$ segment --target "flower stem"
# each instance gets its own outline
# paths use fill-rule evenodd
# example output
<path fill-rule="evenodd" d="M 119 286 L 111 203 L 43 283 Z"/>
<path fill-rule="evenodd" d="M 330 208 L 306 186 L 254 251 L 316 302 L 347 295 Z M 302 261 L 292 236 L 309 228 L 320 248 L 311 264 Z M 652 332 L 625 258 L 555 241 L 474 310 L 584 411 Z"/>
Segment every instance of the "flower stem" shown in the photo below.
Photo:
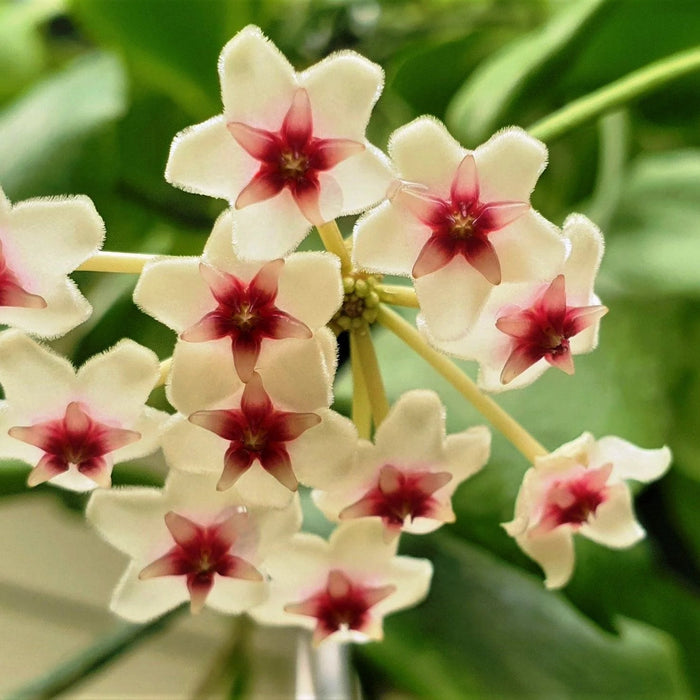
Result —
<path fill-rule="evenodd" d="M 76 270 L 81 271 L 106 272 L 134 274 L 139 274 L 143 269 L 146 263 L 159 256 L 152 254 L 124 253 L 120 252 L 102 251 L 84 261 Z"/>
<path fill-rule="evenodd" d="M 54 697 L 84 681 L 91 675 L 155 633 L 163 629 L 188 607 L 183 605 L 153 621 L 142 625 L 128 624 L 120 624 L 112 634 L 102 639 L 76 656 L 52 670 L 47 674 L 15 691 L 8 696 L 8 700 L 43 700 Z"/>
<path fill-rule="evenodd" d="M 390 304 L 414 308 L 419 308 L 419 304 L 416 295 L 415 290 L 411 287 L 400 285 L 387 285 L 383 284 L 378 286 L 378 292 L 382 301 Z"/>
<path fill-rule="evenodd" d="M 633 100 L 649 93 L 671 81 L 694 71 L 700 69 L 700 47 L 696 47 L 654 62 L 627 75 L 591 93 L 572 102 L 529 127 L 528 131 L 532 136 L 546 142 L 550 142 L 583 123 L 619 107 Z"/>
<path fill-rule="evenodd" d="M 358 365 L 360 367 L 368 397 L 375 429 L 379 426 L 389 412 L 389 406 L 380 370 L 370 332 L 368 328 L 351 329 L 351 336 L 355 338 L 355 346 L 357 350 Z"/>
<path fill-rule="evenodd" d="M 361 365 L 358 346 L 357 333 L 353 331 L 349 333 L 350 339 L 350 354 L 353 384 L 352 405 L 352 419 L 356 427 L 361 438 L 368 439 L 371 437 L 371 420 L 372 416 L 369 395 Z"/>
<path fill-rule="evenodd" d="M 341 271 L 344 275 L 348 273 L 352 270 L 352 265 L 349 252 L 345 245 L 342 235 L 335 220 L 316 226 L 326 250 L 335 254 L 340 258 L 341 264 Z"/>
<path fill-rule="evenodd" d="M 154 389 L 165 385 L 172 365 L 172 356 L 163 360 L 160 364 L 160 375 L 154 387 Z"/>
<path fill-rule="evenodd" d="M 379 323 L 394 333 L 422 357 L 438 372 L 526 457 L 532 463 L 536 457 L 547 455 L 547 450 L 491 398 L 482 392 L 471 379 L 465 374 L 449 359 L 428 345 L 417 329 L 388 307 L 380 305 L 377 319 Z"/>

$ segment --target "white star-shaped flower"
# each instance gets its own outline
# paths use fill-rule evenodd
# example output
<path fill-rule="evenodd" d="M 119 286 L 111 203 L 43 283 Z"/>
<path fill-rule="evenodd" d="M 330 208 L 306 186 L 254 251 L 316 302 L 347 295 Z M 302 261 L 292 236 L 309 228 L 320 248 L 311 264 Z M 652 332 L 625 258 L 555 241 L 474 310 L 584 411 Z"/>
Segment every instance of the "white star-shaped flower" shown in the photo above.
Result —
<path fill-rule="evenodd" d="M 285 550 L 278 550 L 266 560 L 266 569 L 271 578 L 269 599 L 249 612 L 257 622 L 276 625 L 297 625 L 314 630 L 313 643 L 318 644 L 331 636 L 338 641 L 364 642 L 383 639 L 382 621 L 386 614 L 418 604 L 428 593 L 433 566 L 428 560 L 396 556 L 397 539 L 387 544 L 382 536 L 382 524 L 374 520 L 362 520 L 343 524 L 333 532 L 328 542 L 317 536 L 304 533 L 295 536 Z"/>
<path fill-rule="evenodd" d="M 530 194 L 546 164 L 547 152 L 544 145 L 519 128 L 504 129 L 473 151 L 464 150 L 437 119 L 423 116 L 398 129 L 390 138 L 389 151 L 396 169 L 398 179 L 389 199 L 362 217 L 355 226 L 353 255 L 356 265 L 368 271 L 412 277 L 424 319 L 432 335 L 441 340 L 451 340 L 465 334 L 494 287 L 504 282 L 550 279 L 563 258 L 564 248 L 556 228 L 529 206 Z"/>
<path fill-rule="evenodd" d="M 76 372 L 68 360 L 50 351 L 18 331 L 7 331 L 0 336 L 0 383 L 4 389 L 6 400 L 0 403 L 0 456 L 24 460 L 34 466 L 27 483 L 34 486 L 47 481 L 67 489 L 85 492 L 98 486 L 110 487 L 113 464 L 153 453 L 159 446 L 158 432 L 169 415 L 144 405 L 160 374 L 158 360 L 153 352 L 130 340 L 123 340 L 108 351 L 89 360 Z"/>
<path fill-rule="evenodd" d="M 283 256 L 295 248 L 314 225 L 329 221 L 340 215 L 357 213 L 383 198 L 391 176 L 385 156 L 364 138 L 371 111 L 383 87 L 383 72 L 380 67 L 352 51 L 339 52 L 298 74 L 281 53 L 254 25 L 244 28 L 225 46 L 218 61 L 224 113 L 185 130 L 175 137 L 166 169 L 166 180 L 184 189 L 228 200 L 238 211 L 233 229 L 234 245 L 242 258 L 262 260 Z"/>
<path fill-rule="evenodd" d="M 514 520 L 503 525 L 507 532 L 514 537 L 522 550 L 543 568 L 546 578 L 545 585 L 549 588 L 562 588 L 570 579 L 574 566 L 573 536 L 577 534 L 614 549 L 630 547 L 643 538 L 645 532 L 635 519 L 630 490 L 624 479 L 648 482 L 660 478 L 670 466 L 671 454 L 667 447 L 649 450 L 640 448 L 618 437 L 609 436 L 596 441 L 590 433 L 585 433 L 577 439 L 562 446 L 550 454 L 536 459 L 534 466 L 526 472 L 516 503 Z"/>
<path fill-rule="evenodd" d="M 301 525 L 301 511 L 297 498 L 284 509 L 257 508 L 246 505 L 235 488 L 222 493 L 216 490 L 216 479 L 202 474 L 189 474 L 175 471 L 170 473 L 163 490 L 137 487 L 128 487 L 96 492 L 90 499 L 86 513 L 88 519 L 108 542 L 131 558 L 131 562 L 114 592 L 110 607 L 117 614 L 131 621 L 146 622 L 189 600 L 192 613 L 198 613 L 206 605 L 225 614 L 238 614 L 263 601 L 267 595 L 267 586 L 261 565 L 266 555 L 276 547 L 283 547 Z"/>
<path fill-rule="evenodd" d="M 90 317 L 92 309 L 75 284 L 67 275 L 101 248 L 104 238 L 104 224 L 90 199 L 84 196 L 28 199 L 12 206 L 0 189 L 0 324 L 5 324 L 44 338 L 54 338 L 64 334 Z"/>

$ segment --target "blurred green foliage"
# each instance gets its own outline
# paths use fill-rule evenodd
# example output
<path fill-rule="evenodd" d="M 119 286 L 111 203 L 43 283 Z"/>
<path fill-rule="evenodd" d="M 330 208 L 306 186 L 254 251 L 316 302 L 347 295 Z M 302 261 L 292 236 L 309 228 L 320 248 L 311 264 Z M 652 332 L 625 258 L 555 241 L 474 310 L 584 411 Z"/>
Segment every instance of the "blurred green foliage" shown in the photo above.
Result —
<path fill-rule="evenodd" d="M 407 551 L 433 559 L 437 573 L 428 603 L 387 622 L 385 642 L 362 649 L 357 660 L 370 698 L 394 688 L 425 698 L 531 697 L 542 698 L 632 697 L 667 698 L 700 694 L 700 602 L 697 595 L 700 560 L 700 450 L 698 446 L 700 397 L 700 74 L 676 81 L 616 115 L 572 131 L 550 145 L 550 164 L 533 197 L 536 207 L 558 224 L 574 209 L 598 215 L 608 241 L 598 289 L 609 309 L 596 353 L 578 359 L 574 378 L 551 372 L 531 388 L 498 399 L 550 449 L 588 429 L 598 436 L 615 434 L 649 448 L 668 443 L 676 455 L 674 471 L 640 495 L 639 512 L 650 538 L 627 552 L 614 552 L 579 543 L 576 576 L 562 595 L 544 592 L 535 567 L 497 525 L 511 517 L 514 497 L 527 464 L 497 435 L 490 464 L 457 493 L 458 522 L 446 533 L 407 542 Z M 370 139 L 383 148 L 391 131 L 422 113 L 436 114 L 469 148 L 508 123 L 526 126 L 570 101 L 656 59 L 693 46 L 700 36 L 700 8 L 695 0 L 385 0 L 6 0 L 0 7 L 0 184 L 11 199 L 81 192 L 90 196 L 107 223 L 107 249 L 198 255 L 222 203 L 171 188 L 162 178 L 170 141 L 177 131 L 220 111 L 216 62 L 222 45 L 246 23 L 257 22 L 300 70 L 336 49 L 352 48 L 385 66 L 387 85 L 370 124 Z M 81 273 L 75 277 L 95 306 L 94 318 L 54 345 L 80 362 L 127 333 L 165 357 L 172 351 L 173 334 L 139 312 L 130 300 L 134 279 Z M 435 387 L 447 405 L 449 429 L 457 430 L 482 421 L 447 384 L 386 334 L 378 334 L 378 350 L 390 400 L 412 387 Z M 7 496 L 24 491 L 14 468 L 1 484 Z M 339 380 L 337 406 L 349 405 L 349 379 Z M 120 480 L 139 481 L 126 470 Z"/>

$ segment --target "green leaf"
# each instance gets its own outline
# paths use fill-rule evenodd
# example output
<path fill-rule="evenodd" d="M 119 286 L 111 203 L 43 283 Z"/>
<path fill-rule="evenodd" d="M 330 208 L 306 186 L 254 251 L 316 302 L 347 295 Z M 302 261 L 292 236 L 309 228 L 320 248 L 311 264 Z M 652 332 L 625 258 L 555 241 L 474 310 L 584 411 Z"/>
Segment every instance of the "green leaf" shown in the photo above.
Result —
<path fill-rule="evenodd" d="M 226 42 L 240 29 L 253 19 L 258 11 L 255 0 L 150 0 L 146 2 L 140 0 L 74 0 L 72 4 L 76 18 L 99 41 L 123 52 L 137 79 L 155 90 L 163 91 L 195 119 L 204 119 L 221 111 L 218 78 L 216 68 L 218 55 Z"/>
<path fill-rule="evenodd" d="M 552 71 L 557 66 L 565 63 L 575 46 L 575 42 L 585 33 L 594 29 L 608 0 L 579 0 L 568 3 L 542 27 L 514 42 L 510 43 L 476 69 L 455 95 L 447 109 L 446 122 L 453 134 L 466 144 L 476 144 L 482 141 L 501 124 L 503 116 L 515 99 L 526 90 L 532 79 L 545 69 Z"/>
<path fill-rule="evenodd" d="M 440 534 L 410 540 L 409 554 L 431 558 L 435 569 L 430 595 L 424 605 L 386 620 L 384 643 L 364 648 L 362 654 L 389 676 L 393 682 L 416 692 L 421 697 L 460 700 L 483 697 L 556 699 L 604 697 L 684 698 L 689 696 L 672 638 L 656 630 L 628 619 L 618 619 L 619 636 L 600 630 L 557 594 L 546 591 L 538 581 L 453 537 Z"/>
<path fill-rule="evenodd" d="M 626 178 L 619 208 L 610 226 L 610 234 L 604 264 L 607 273 L 614 275 L 616 282 L 626 293 L 654 296 L 660 294 L 681 294 L 696 297 L 700 294 L 700 208 L 700 150 L 687 150 L 640 156 Z"/>
<path fill-rule="evenodd" d="M 108 54 L 95 53 L 84 56 L 38 84 L 27 93 L 0 112 L 0 182 L 10 198 L 19 199 L 35 194 L 45 194 L 66 181 L 66 174 L 81 157 L 82 147 L 98 130 L 118 118 L 125 111 L 125 81 L 121 65 L 115 57 Z"/>

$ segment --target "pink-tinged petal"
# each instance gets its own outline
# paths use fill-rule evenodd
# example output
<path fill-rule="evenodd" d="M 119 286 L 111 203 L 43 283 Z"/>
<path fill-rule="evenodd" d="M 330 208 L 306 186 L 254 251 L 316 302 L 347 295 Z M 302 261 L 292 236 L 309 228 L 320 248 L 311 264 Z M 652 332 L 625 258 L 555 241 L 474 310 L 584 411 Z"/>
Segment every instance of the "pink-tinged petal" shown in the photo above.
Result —
<path fill-rule="evenodd" d="M 142 438 L 141 433 L 132 430 L 117 428 L 107 428 L 101 432 L 99 440 L 104 453 L 112 452 L 125 446 L 136 442 Z"/>
<path fill-rule="evenodd" d="M 315 617 L 318 609 L 318 605 L 315 597 L 314 597 L 298 603 L 289 603 L 284 605 L 283 610 L 289 613 Z"/>
<path fill-rule="evenodd" d="M 46 454 L 32 470 L 28 476 L 27 483 L 28 487 L 34 487 L 48 481 L 58 475 L 67 471 L 69 465 L 52 455 Z"/>
<path fill-rule="evenodd" d="M 79 434 L 83 434 L 88 431 L 92 423 L 90 416 L 81 409 L 79 402 L 70 402 L 66 408 L 64 421 L 65 429 L 68 433 Z"/>
<path fill-rule="evenodd" d="M 234 411 L 222 409 L 220 410 L 210 410 L 198 411 L 190 415 L 188 419 L 190 422 L 214 433 L 227 440 L 235 440 L 239 438 L 241 432 L 244 427 L 244 422 L 239 419 Z"/>
<path fill-rule="evenodd" d="M 311 223 L 316 226 L 320 225 L 324 223 L 324 218 L 321 213 L 320 204 L 320 186 L 317 182 L 307 179 L 296 184 L 292 192 L 294 199 L 305 218 Z"/>
<path fill-rule="evenodd" d="M 289 145 L 296 149 L 301 149 L 308 143 L 312 136 L 313 126 L 311 106 L 308 93 L 305 89 L 299 88 L 295 93 L 290 107 L 283 121 L 281 129 L 281 133 Z"/>
<path fill-rule="evenodd" d="M 238 480 L 250 467 L 256 457 L 257 456 L 244 448 L 233 446 L 226 451 L 224 462 L 224 468 L 220 478 L 217 484 L 217 490 L 222 491 L 226 490 L 235 484 Z"/>
<path fill-rule="evenodd" d="M 94 457 L 94 458 L 82 461 L 76 466 L 79 472 L 90 479 L 102 488 L 106 489 L 111 487 L 111 468 L 107 461 L 101 457 Z"/>
<path fill-rule="evenodd" d="M 234 205 L 236 209 L 241 209 L 253 204 L 265 201 L 277 195 L 284 187 L 284 180 L 274 173 L 259 172 L 253 178 L 241 191 L 237 197 Z"/>
<path fill-rule="evenodd" d="M 259 456 L 261 466 L 284 486 L 291 491 L 296 491 L 298 488 L 298 482 L 291 465 L 291 461 L 287 451 L 284 447 L 278 446 L 266 448 Z"/>
<path fill-rule="evenodd" d="M 440 198 L 431 195 L 427 192 L 420 191 L 414 187 L 408 185 L 401 188 L 391 201 L 397 206 L 405 209 L 421 222 L 427 226 L 436 226 L 441 224 L 451 215 L 451 208 L 449 204 Z"/>
<path fill-rule="evenodd" d="M 307 430 L 321 423 L 321 417 L 314 413 L 284 413 L 277 416 L 275 427 L 275 439 L 284 442 L 293 440 L 297 438 Z"/>
<path fill-rule="evenodd" d="M 165 576 L 178 576 L 187 573 L 187 567 L 183 559 L 175 555 L 176 548 L 151 563 L 142 569 L 138 575 L 139 580 L 147 580 L 153 578 Z"/>
<path fill-rule="evenodd" d="M 257 568 L 244 559 L 230 554 L 225 561 L 217 568 L 217 573 L 223 576 L 252 581 L 263 581 L 264 578 Z"/>
<path fill-rule="evenodd" d="M 466 257 L 469 263 L 489 282 L 494 285 L 500 284 L 501 280 L 501 274 L 500 263 L 496 252 L 491 242 L 486 239 L 472 237 L 466 241 Z"/>
<path fill-rule="evenodd" d="M 187 342 L 205 342 L 219 339 L 227 335 L 227 329 L 223 323 L 219 311 L 208 313 L 196 323 L 185 330 L 180 334 L 180 338 Z"/>
<path fill-rule="evenodd" d="M 265 264 L 252 279 L 248 287 L 249 299 L 252 304 L 259 305 L 272 304 L 277 297 L 279 277 L 284 267 L 284 261 L 281 257 Z"/>
<path fill-rule="evenodd" d="M 190 594 L 191 603 L 190 604 L 190 610 L 192 614 L 199 614 L 205 605 L 207 597 L 213 586 L 213 576 L 209 575 L 203 577 L 195 575 L 187 575 L 187 587 Z"/>
<path fill-rule="evenodd" d="M 353 156 L 363 152 L 365 148 L 364 144 L 354 141 L 346 139 L 322 139 L 313 143 L 314 150 L 311 159 L 311 164 L 314 169 L 323 171 L 331 169 L 341 162 Z"/>
<path fill-rule="evenodd" d="M 0 306 L 5 307 L 10 307 L 36 309 L 43 309 L 47 307 L 47 301 L 41 296 L 27 292 L 18 283 L 14 281 L 14 275 L 6 273 L 0 275 Z"/>
<path fill-rule="evenodd" d="M 250 528 L 249 515 L 245 509 L 239 509 L 223 521 L 215 526 L 217 537 L 218 540 L 227 544 L 230 548 L 242 532 L 243 533 Z"/>
<path fill-rule="evenodd" d="M 448 245 L 444 238 L 433 236 L 426 242 L 413 266 L 412 275 L 416 279 L 432 273 L 445 267 L 456 256 L 452 246 Z"/>
<path fill-rule="evenodd" d="M 267 162 L 272 162 L 276 157 L 279 151 L 279 144 L 275 135 L 267 130 L 256 128 L 240 122 L 227 122 L 226 127 L 238 144 L 250 155 L 258 161 Z"/>
<path fill-rule="evenodd" d="M 487 232 L 500 230 L 526 213 L 531 208 L 527 202 L 495 202 L 493 203 L 488 203 L 482 210 L 474 222 L 474 226 L 480 230 Z"/>
<path fill-rule="evenodd" d="M 511 353 L 501 373 L 500 380 L 502 384 L 507 384 L 543 357 L 541 353 L 534 351 L 528 346 L 523 347 L 516 347 Z"/>
<path fill-rule="evenodd" d="M 381 468 L 378 483 L 379 489 L 385 494 L 390 494 L 399 490 L 402 484 L 402 475 L 400 471 L 392 465 L 387 464 Z"/>
<path fill-rule="evenodd" d="M 450 191 L 450 196 L 453 203 L 474 202 L 478 201 L 479 197 L 479 185 L 476 164 L 473 154 L 467 154 L 460 163 L 453 180 Z"/>
<path fill-rule="evenodd" d="M 377 515 L 376 510 L 376 504 L 374 499 L 370 496 L 366 496 L 343 509 L 338 516 L 341 520 L 368 517 Z M 401 529 L 399 524 L 399 530 Z"/>
<path fill-rule="evenodd" d="M 204 263 L 200 263 L 199 268 L 199 273 L 209 288 L 212 295 L 217 302 L 227 304 L 231 298 L 238 298 L 245 292 L 246 286 L 240 279 L 211 265 Z"/>
<path fill-rule="evenodd" d="M 273 318 L 270 319 L 266 325 L 266 329 L 270 337 L 277 339 L 288 338 L 292 338 L 309 339 L 314 335 L 308 326 L 285 312 L 278 311 Z"/>
<path fill-rule="evenodd" d="M 550 364 L 555 367 L 570 375 L 573 375 L 575 371 L 573 359 L 567 343 L 567 347 L 561 351 L 554 353 L 548 353 L 545 357 L 547 361 Z"/>
<path fill-rule="evenodd" d="M 452 474 L 448 472 L 430 472 L 422 475 L 416 480 L 416 487 L 424 493 L 430 495 L 447 484 L 452 480 Z"/>
<path fill-rule="evenodd" d="M 329 572 L 327 582 L 327 590 L 330 596 L 334 598 L 338 598 L 346 596 L 350 591 L 352 587 L 352 583 L 350 580 L 342 571 L 333 569 Z"/>
<path fill-rule="evenodd" d="M 273 410 L 273 405 L 263 386 L 262 379 L 258 373 L 254 373 L 246 385 L 241 398 L 241 408 L 249 423 L 256 424 L 265 419 Z"/>
<path fill-rule="evenodd" d="M 594 306 L 578 307 L 567 310 L 566 320 L 567 332 L 567 337 L 573 337 L 594 323 L 607 314 L 608 308 L 602 305 L 592 305 Z"/>
<path fill-rule="evenodd" d="M 531 314 L 526 312 L 518 312 L 501 317 L 496 320 L 495 324 L 498 329 L 509 336 L 520 339 L 527 339 L 538 329 Z"/>
<path fill-rule="evenodd" d="M 54 421 L 50 421 L 30 426 L 16 426 L 12 427 L 8 430 L 8 434 L 12 437 L 23 442 L 33 445 L 43 450 L 49 449 L 53 441 L 55 430 L 53 429 Z"/>
<path fill-rule="evenodd" d="M 254 335 L 242 334 L 233 339 L 232 346 L 233 360 L 236 371 L 241 381 L 245 383 L 249 382 L 254 373 L 259 356 L 262 342 L 260 337 Z"/>
<path fill-rule="evenodd" d="M 164 517 L 166 526 L 176 543 L 184 549 L 196 545 L 201 535 L 201 528 L 190 520 L 178 514 L 173 511 L 169 511 Z"/>
<path fill-rule="evenodd" d="M 551 319 L 553 319 L 560 324 L 563 322 L 566 311 L 566 297 L 565 280 L 564 275 L 558 275 L 549 286 L 542 297 L 539 306 L 541 312 L 547 315 Z"/>
<path fill-rule="evenodd" d="M 397 590 L 397 587 L 392 584 L 374 588 L 365 588 L 363 591 L 365 602 L 368 608 L 370 608 L 386 598 Z"/>

